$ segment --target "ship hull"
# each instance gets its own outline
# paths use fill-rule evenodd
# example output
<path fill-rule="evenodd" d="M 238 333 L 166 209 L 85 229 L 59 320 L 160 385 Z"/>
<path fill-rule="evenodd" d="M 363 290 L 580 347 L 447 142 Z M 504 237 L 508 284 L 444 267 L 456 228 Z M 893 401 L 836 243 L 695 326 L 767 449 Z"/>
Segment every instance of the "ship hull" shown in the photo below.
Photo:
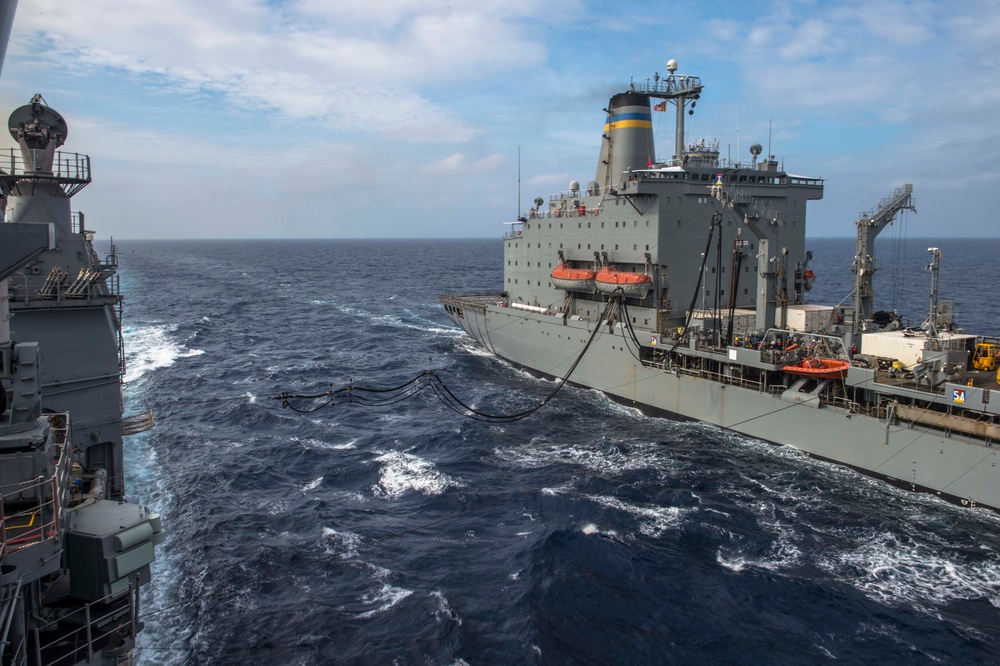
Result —
<path fill-rule="evenodd" d="M 642 364 L 634 357 L 617 327 L 613 334 L 606 330 L 594 339 L 570 378 L 572 384 L 600 390 L 614 399 L 656 413 L 705 422 L 775 444 L 786 445 L 811 456 L 834 462 L 906 489 L 933 493 L 944 499 L 967 506 L 985 506 L 1000 511 L 1000 470 L 997 450 L 983 440 L 913 424 L 860 415 L 833 404 L 795 404 L 782 399 L 780 392 L 746 388 L 735 382 Z M 523 369 L 549 377 L 563 377 L 591 337 L 592 325 L 582 320 L 480 304 L 449 313 L 453 320 L 489 351 Z"/>

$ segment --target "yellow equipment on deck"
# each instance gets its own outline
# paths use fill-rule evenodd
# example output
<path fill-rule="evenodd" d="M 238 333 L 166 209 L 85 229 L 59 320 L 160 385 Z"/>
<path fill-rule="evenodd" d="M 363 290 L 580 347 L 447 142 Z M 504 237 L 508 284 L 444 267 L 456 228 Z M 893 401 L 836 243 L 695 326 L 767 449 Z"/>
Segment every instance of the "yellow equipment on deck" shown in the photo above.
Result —
<path fill-rule="evenodd" d="M 972 368 L 977 370 L 990 371 L 997 370 L 998 366 L 997 349 L 997 345 L 990 343 L 978 343 L 973 354 L 972 361 Z M 997 379 L 1000 380 L 1000 375 Z"/>

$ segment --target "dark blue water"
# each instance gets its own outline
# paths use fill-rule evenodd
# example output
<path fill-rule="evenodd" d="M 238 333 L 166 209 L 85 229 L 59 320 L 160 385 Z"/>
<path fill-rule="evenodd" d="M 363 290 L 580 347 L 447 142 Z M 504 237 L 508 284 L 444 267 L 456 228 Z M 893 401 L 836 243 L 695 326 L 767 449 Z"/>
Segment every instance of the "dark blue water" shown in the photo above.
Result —
<path fill-rule="evenodd" d="M 281 391 L 319 391 L 349 383 L 392 386 L 427 368 L 438 371 L 459 396 L 485 411 L 518 411 L 546 395 L 553 387 L 485 354 L 449 323 L 437 301 L 438 293 L 495 290 L 501 285 L 501 242 L 489 241 L 366 241 L 120 242 L 129 365 L 128 410 L 150 405 L 158 418 L 155 430 L 127 440 L 131 498 L 158 508 L 170 533 L 144 601 L 138 659 L 141 664 L 487 664 L 734 663 L 738 664 L 1000 662 L 1000 517 L 899 490 L 839 468 L 705 425 L 645 417 L 592 391 L 568 388 L 531 419 L 500 425 L 465 420 L 427 396 L 379 410 L 346 405 L 300 416 L 269 398 Z M 997 242 L 944 241 L 943 296 L 953 296 L 962 322 L 975 331 L 1000 319 L 977 287 L 996 278 Z M 835 302 L 849 293 L 851 240 L 811 242 L 819 277 L 812 301 Z M 909 318 L 922 318 L 929 286 L 925 241 L 911 241 L 903 254 L 917 267 L 897 284 L 920 303 L 896 306 Z"/>

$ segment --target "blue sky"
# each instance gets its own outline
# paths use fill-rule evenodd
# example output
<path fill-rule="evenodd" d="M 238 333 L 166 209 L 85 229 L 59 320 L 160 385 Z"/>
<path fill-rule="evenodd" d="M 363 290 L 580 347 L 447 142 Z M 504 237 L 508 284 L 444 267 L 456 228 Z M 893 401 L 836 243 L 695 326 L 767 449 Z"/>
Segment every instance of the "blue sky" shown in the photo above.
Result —
<path fill-rule="evenodd" d="M 993 2 L 613 2 L 561 0 L 359 0 L 272 2 L 221 0 L 123 1 L 20 0 L 0 89 L 0 107 L 8 113 L 38 92 L 70 123 L 66 150 L 91 155 L 95 181 L 73 201 L 103 238 L 498 237 L 517 211 L 517 153 L 521 152 L 521 205 L 594 178 L 606 101 L 630 82 L 665 72 L 667 59 L 678 59 L 680 73 L 700 76 L 706 88 L 688 125 L 688 140 L 718 138 L 723 153 L 748 160 L 751 143 L 767 144 L 789 172 L 826 178 L 826 197 L 809 208 L 809 236 L 851 236 L 856 217 L 904 182 L 914 183 L 918 215 L 906 216 L 909 236 L 999 236 L 1000 230 L 987 197 L 1000 186 L 1000 4 Z M 672 155 L 672 114 L 657 114 L 655 131 L 661 158 Z"/>

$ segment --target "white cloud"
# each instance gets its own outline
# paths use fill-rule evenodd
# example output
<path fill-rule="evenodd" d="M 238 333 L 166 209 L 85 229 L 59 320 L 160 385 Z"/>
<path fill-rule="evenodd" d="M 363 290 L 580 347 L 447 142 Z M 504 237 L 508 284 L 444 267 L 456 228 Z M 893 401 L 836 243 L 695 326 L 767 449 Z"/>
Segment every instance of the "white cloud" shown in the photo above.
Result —
<path fill-rule="evenodd" d="M 192 0 L 176 0 L 167 5 L 149 0 L 122 3 L 100 0 L 82 3 L 39 0 L 30 12 L 19 14 L 14 46 L 23 52 L 31 50 L 51 63 L 74 62 L 81 74 L 115 70 L 138 76 L 141 84 L 188 94 L 206 92 L 221 95 L 228 104 L 245 109 L 273 112 L 287 119 L 313 119 L 343 131 L 384 132 L 402 140 L 466 141 L 478 133 L 424 91 L 447 81 L 453 88 L 498 73 L 543 62 L 546 51 L 543 43 L 525 36 L 521 19 L 546 11 L 533 2 L 483 3 L 461 11 L 443 3 L 389 2 L 356 2 L 297 6 L 247 2 L 205 3 Z"/>
<path fill-rule="evenodd" d="M 40 90 L 70 121 L 71 147 L 93 155 L 96 183 L 82 193 L 80 206 L 108 222 L 98 227 L 117 236 L 394 235 L 466 236 L 497 233 L 495 221 L 510 218 L 517 197 L 515 149 L 521 147 L 524 202 L 594 178 L 604 102 L 633 72 L 638 80 L 677 57 L 684 71 L 702 75 L 707 89 L 688 125 L 688 138 L 719 137 L 724 153 L 745 158 L 748 145 L 773 139 L 772 150 L 792 171 L 831 178 L 827 199 L 810 214 L 811 231 L 849 233 L 842 224 L 905 177 L 916 185 L 922 211 L 971 207 L 997 178 L 987 147 L 1000 141 L 994 111 L 1000 100 L 1000 11 L 990 3 L 958 7 L 927 1 L 766 3 L 762 5 L 655 3 L 623 12 L 596 1 L 483 0 L 474 4 L 449 0 L 225 1 L 212 3 L 90 0 L 86 3 L 37 0 L 20 6 L 0 97 L 20 104 Z M 672 118 L 662 113 L 656 126 L 661 149 L 672 144 Z"/>

